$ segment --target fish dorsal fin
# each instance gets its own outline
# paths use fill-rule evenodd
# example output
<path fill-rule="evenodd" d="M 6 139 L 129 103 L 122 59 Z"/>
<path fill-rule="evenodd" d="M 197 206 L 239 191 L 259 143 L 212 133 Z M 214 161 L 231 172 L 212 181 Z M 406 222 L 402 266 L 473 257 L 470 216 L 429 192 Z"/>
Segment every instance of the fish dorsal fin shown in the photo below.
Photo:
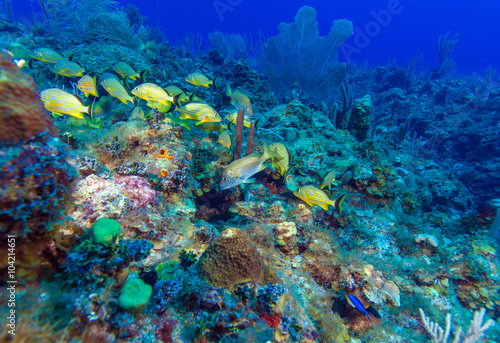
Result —
<path fill-rule="evenodd" d="M 258 152 L 253 152 L 249 154 L 244 157 L 260 157 L 262 154 Z"/>

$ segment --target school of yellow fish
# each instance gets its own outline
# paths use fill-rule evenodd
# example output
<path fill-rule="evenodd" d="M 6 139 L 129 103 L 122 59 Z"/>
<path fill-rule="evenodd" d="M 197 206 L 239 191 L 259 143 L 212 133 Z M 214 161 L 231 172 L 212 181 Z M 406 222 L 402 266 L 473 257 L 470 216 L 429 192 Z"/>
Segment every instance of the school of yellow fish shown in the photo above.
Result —
<path fill-rule="evenodd" d="M 75 87 L 93 104 L 87 106 L 80 96 L 57 88 L 44 89 L 39 95 L 47 111 L 51 112 L 54 118 L 64 117 L 69 125 L 102 130 L 103 119 L 94 121 L 93 105 L 100 96 L 99 85 L 112 97 L 117 99 L 126 105 L 134 106 L 131 112 L 133 117 L 145 117 L 143 110 L 138 101 L 143 100 L 150 109 L 165 113 L 166 121 L 191 130 L 190 120 L 198 129 L 220 133 L 217 142 L 229 150 L 235 137 L 231 137 L 232 125 L 236 125 L 237 112 L 233 112 L 224 117 L 230 124 L 224 124 L 218 112 L 204 101 L 193 94 L 187 94 L 177 86 L 171 85 L 163 88 L 156 84 L 145 82 L 146 71 L 138 72 L 125 62 L 118 62 L 112 68 L 111 72 L 106 72 L 98 77 L 85 74 L 85 68 L 73 60 L 73 55 L 67 58 L 52 49 L 46 48 L 39 48 L 32 51 L 30 65 L 33 69 L 33 61 L 38 60 L 52 65 L 50 70 L 58 75 L 73 78 L 79 77 Z M 272 159 L 272 166 L 281 176 L 286 177 L 292 157 L 287 147 L 281 143 L 265 144 L 263 153 L 254 152 L 231 163 L 224 170 L 219 188 L 223 190 L 253 181 L 252 176 L 266 168 L 264 164 L 268 159 Z M 293 193 L 310 206 L 316 205 L 326 210 L 332 205 L 340 215 L 346 194 L 340 196 L 334 201 L 322 189 L 326 187 L 330 191 L 335 182 L 336 173 L 332 170 L 324 177 L 320 188 L 310 185 L 302 186 Z M 226 95 L 231 98 L 231 102 L 237 110 L 243 107 L 244 113 L 243 126 L 249 128 L 253 120 L 253 111 L 250 99 L 241 91 L 233 91 L 227 82 Z M 216 88 L 216 78 L 211 80 L 200 72 L 193 72 L 186 77 L 185 81 L 196 86 Z M 142 81 L 129 92 L 131 82 Z M 171 112 L 177 112 L 180 116 L 167 115 Z M 257 130 L 259 119 L 254 124 Z"/>

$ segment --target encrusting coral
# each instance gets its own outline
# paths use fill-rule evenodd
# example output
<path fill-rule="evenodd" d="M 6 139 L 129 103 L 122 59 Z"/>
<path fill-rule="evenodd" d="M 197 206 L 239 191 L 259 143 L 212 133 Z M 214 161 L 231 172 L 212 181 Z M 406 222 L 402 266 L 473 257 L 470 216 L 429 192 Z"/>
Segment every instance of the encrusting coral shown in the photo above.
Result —
<path fill-rule="evenodd" d="M 263 279 L 263 263 L 259 253 L 251 242 L 245 236 L 242 231 L 236 228 L 228 228 L 209 246 L 201 256 L 196 267 L 198 273 L 210 283 L 217 287 L 230 288 L 243 283 L 259 281 Z"/>
<path fill-rule="evenodd" d="M 9 55 L 0 51 L 0 139 L 4 144 L 7 143 L 15 144 L 29 139 L 45 131 L 53 136 L 58 132 L 50 116 L 45 112 L 44 107 L 38 95 L 38 90 L 36 85 L 32 78 L 23 72 L 11 60 Z"/>

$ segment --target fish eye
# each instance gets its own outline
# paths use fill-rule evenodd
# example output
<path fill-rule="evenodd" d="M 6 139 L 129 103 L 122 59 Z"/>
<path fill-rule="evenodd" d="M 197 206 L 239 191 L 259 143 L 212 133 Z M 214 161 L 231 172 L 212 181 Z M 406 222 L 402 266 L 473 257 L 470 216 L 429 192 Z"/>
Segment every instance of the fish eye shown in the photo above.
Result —
<path fill-rule="evenodd" d="M 159 153 L 162 155 L 165 153 L 164 149 L 160 149 Z"/>

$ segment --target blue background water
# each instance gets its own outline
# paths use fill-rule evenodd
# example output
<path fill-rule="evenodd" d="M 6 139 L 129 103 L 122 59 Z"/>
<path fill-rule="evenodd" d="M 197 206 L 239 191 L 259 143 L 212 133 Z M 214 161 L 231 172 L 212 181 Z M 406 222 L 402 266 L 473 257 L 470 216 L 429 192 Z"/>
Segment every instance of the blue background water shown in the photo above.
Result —
<path fill-rule="evenodd" d="M 496 69 L 500 68 L 499 26 L 500 2 L 493 0 L 483 0 L 475 2 L 460 0 L 451 1 L 415 0 L 359 0 L 355 1 L 287 0 L 210 0 L 206 1 L 184 0 L 171 1 L 159 0 L 157 9 L 157 0 L 127 0 L 120 3 L 137 5 L 143 14 L 148 16 L 147 24 L 154 26 L 158 22 L 170 42 L 174 43 L 188 33 L 201 33 L 206 38 L 208 33 L 217 30 L 230 33 L 255 33 L 260 31 L 269 37 L 277 34 L 279 22 L 292 22 L 299 8 L 304 5 L 313 6 L 317 12 L 320 34 L 326 35 L 335 19 L 345 18 L 351 20 L 361 33 L 372 32 L 371 37 L 364 41 L 365 45 L 348 59 L 358 63 L 367 62 L 371 65 L 383 64 L 395 60 L 398 65 L 406 66 L 410 59 L 420 48 L 424 54 L 422 68 L 430 70 L 436 66 L 438 62 L 436 47 L 438 37 L 451 30 L 451 36 L 459 32 L 459 42 L 452 56 L 458 71 L 464 73 L 477 72 L 481 74 L 489 64 Z M 17 0 L 14 3 L 14 13 L 18 19 L 22 16 L 31 18 L 30 5 L 38 11 L 37 1 Z M 388 7 L 397 8 L 383 26 L 377 23 L 375 16 L 383 11 L 387 11 Z M 351 37 L 347 43 L 355 46 L 355 37 Z M 346 56 L 340 55 L 340 60 L 346 60 Z M 216 10 L 217 5 L 224 9 Z"/>

